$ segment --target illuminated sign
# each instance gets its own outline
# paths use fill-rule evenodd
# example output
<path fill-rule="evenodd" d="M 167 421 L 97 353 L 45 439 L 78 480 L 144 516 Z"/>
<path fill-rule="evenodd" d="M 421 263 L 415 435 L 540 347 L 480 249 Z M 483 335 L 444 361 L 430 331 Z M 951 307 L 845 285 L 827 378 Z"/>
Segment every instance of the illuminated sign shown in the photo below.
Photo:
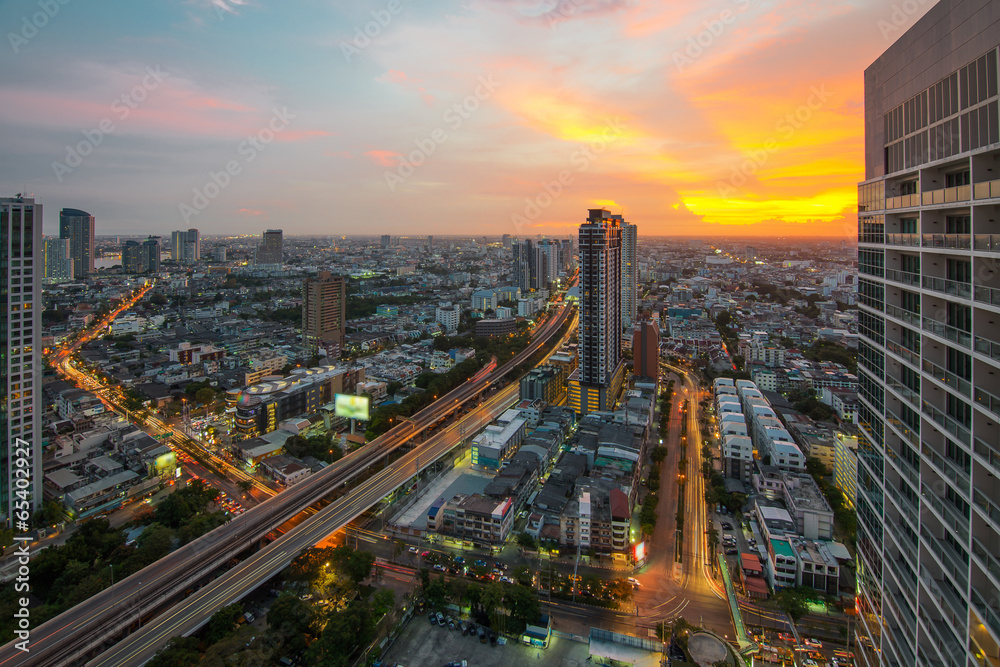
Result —
<path fill-rule="evenodd" d="M 335 394 L 335 412 L 336 416 L 361 420 L 369 420 L 369 398 L 366 396 L 361 396 L 342 394 Z"/>
<path fill-rule="evenodd" d="M 646 556 L 645 551 L 645 543 L 641 542 L 635 545 L 635 561 L 640 562 L 644 561 Z"/>

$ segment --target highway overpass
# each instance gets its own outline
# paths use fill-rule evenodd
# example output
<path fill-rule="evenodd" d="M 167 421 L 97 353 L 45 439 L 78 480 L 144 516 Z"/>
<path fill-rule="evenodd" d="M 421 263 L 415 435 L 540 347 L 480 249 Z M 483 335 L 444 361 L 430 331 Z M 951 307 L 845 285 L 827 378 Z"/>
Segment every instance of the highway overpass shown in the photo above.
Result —
<path fill-rule="evenodd" d="M 17 649 L 12 641 L 0 649 L 0 667 L 73 665 L 82 663 L 140 624 L 142 619 L 169 606 L 173 599 L 191 589 L 213 571 L 310 506 L 337 491 L 425 431 L 439 423 L 484 392 L 501 384 L 505 376 L 544 347 L 570 317 L 571 308 L 562 307 L 541 326 L 530 346 L 494 372 L 464 384 L 362 448 L 196 540 L 184 546 L 31 631 L 31 651 L 26 653 Z M 357 516 L 414 475 L 418 457 L 423 468 L 458 443 L 450 440 L 464 432 L 471 434 L 498 403 L 493 400 L 505 395 L 503 390 L 454 425 L 413 446 L 412 450 L 361 486 L 343 496 L 252 557 L 259 575 L 274 566 L 278 572 L 305 546 L 313 544 Z M 238 592 L 234 589 L 219 590 L 213 582 L 209 589 L 218 592 L 214 598 L 195 597 L 205 608 L 186 605 L 157 618 L 174 618 L 224 606 L 224 592 Z M 133 656 L 116 662 L 93 661 L 93 664 L 142 664 L 134 659 L 147 650 L 136 646 Z M 275 559 L 267 568 L 258 559 L 265 552 Z M 148 646 L 160 646 L 170 635 L 148 640 Z M 364 508 L 337 524 L 362 504 Z M 407 474 L 407 461 L 415 467 Z M 370 503 L 369 495 L 379 493 Z M 512 384 L 506 391 L 517 391 Z M 230 579 L 228 574 L 217 581 Z"/>

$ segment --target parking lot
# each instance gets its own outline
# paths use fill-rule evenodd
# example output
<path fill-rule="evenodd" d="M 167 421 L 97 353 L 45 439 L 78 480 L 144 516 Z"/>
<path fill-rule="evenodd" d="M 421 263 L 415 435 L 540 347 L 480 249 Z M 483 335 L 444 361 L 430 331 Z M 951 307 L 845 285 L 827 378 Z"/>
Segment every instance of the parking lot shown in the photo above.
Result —
<path fill-rule="evenodd" d="M 488 643 L 483 644 L 475 637 L 462 635 L 459 631 L 430 625 L 426 614 L 413 617 L 394 644 L 389 648 L 382 660 L 383 665 L 401 664 L 405 667 L 427 667 L 442 666 L 453 661 L 467 660 L 469 667 L 496 667 L 527 664 L 550 665 L 557 667 L 582 667 L 588 664 L 589 648 L 587 644 L 552 636 L 548 649 L 534 648 L 508 641 L 506 645 L 492 646 Z"/>

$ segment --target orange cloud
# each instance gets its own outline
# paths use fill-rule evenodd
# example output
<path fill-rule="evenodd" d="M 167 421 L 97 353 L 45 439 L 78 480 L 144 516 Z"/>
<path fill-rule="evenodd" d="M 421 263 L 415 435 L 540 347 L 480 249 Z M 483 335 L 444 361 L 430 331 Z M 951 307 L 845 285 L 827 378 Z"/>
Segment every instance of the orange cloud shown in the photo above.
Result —
<path fill-rule="evenodd" d="M 377 165 L 385 167 L 395 167 L 402 155 L 402 154 L 393 151 L 383 150 L 371 150 L 365 152 L 364 155 L 369 156 Z"/>

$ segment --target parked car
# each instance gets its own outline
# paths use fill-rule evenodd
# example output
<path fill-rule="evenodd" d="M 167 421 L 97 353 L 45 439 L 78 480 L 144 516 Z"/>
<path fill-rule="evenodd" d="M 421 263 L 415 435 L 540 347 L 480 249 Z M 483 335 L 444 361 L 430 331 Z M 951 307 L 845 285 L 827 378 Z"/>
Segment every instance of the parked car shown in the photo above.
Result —
<path fill-rule="evenodd" d="M 813 648 L 818 649 L 822 649 L 823 646 L 821 641 L 815 639 L 809 638 L 805 638 L 803 641 L 804 645 Z"/>
<path fill-rule="evenodd" d="M 724 551 L 726 555 L 735 555 L 739 554 L 739 549 L 737 548 L 728 548 Z"/>
<path fill-rule="evenodd" d="M 734 525 L 727 521 L 723 521 L 721 524 L 723 529 L 728 530 L 732 530 Z"/>
<path fill-rule="evenodd" d="M 794 643 L 795 641 L 794 637 L 790 634 L 785 632 L 780 632 L 778 636 L 779 639 L 786 642 L 790 642 Z"/>
<path fill-rule="evenodd" d="M 482 644 L 487 642 L 487 636 L 485 628 L 479 626 L 478 631 L 479 640 Z"/>
<path fill-rule="evenodd" d="M 432 613 L 428 615 L 429 621 L 431 625 L 437 625 L 437 618 L 436 614 Z"/>
<path fill-rule="evenodd" d="M 465 561 L 464 557 L 460 556 L 455 556 L 454 559 L 454 563 L 458 565 L 462 565 Z"/>
<path fill-rule="evenodd" d="M 415 546 L 412 546 L 408 548 L 408 553 L 412 554 L 416 554 L 418 550 L 417 549 Z"/>
<path fill-rule="evenodd" d="M 445 617 L 441 612 L 437 612 L 436 614 L 437 624 L 441 626 L 443 626 L 447 623 L 445 621 Z"/>

